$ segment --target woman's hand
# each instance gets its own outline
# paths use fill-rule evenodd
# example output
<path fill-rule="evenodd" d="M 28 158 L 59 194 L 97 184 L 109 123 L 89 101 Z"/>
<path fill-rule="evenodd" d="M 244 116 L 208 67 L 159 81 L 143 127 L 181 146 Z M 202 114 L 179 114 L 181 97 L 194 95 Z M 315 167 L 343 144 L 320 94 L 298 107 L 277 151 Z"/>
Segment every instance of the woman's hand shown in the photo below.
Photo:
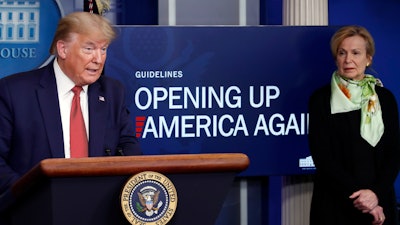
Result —
<path fill-rule="evenodd" d="M 375 193 L 372 191 L 368 189 L 363 189 L 353 193 L 349 198 L 354 200 L 353 203 L 354 207 L 360 210 L 364 213 L 367 213 L 371 211 L 376 207 L 378 206 L 378 199 Z"/>
<path fill-rule="evenodd" d="M 374 218 L 373 222 L 371 223 L 374 225 L 381 225 L 383 224 L 385 220 L 385 216 L 383 212 L 383 208 L 378 205 L 379 206 L 377 206 L 368 213 L 371 214 Z"/>

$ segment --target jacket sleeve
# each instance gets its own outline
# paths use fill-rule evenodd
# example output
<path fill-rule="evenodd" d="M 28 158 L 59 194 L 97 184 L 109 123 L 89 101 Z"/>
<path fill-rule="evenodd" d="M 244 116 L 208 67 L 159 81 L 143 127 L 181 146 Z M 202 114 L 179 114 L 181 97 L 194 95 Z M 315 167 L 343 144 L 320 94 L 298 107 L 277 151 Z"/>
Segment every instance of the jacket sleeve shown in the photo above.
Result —
<path fill-rule="evenodd" d="M 397 177 L 400 165 L 400 143 L 399 120 L 398 109 L 396 100 L 394 96 L 391 92 L 386 89 L 381 88 L 377 88 L 379 98 L 381 105 L 385 130 L 384 138 L 380 144 L 384 145 L 380 147 L 378 154 L 379 160 L 378 159 L 379 166 L 376 184 L 372 188 L 375 193 L 379 196 L 383 196 L 386 193 L 391 190 L 394 183 Z"/>
<path fill-rule="evenodd" d="M 122 103 L 120 109 L 120 116 L 117 118 L 120 118 L 119 124 L 121 125 L 120 133 L 119 138 L 118 149 L 124 151 L 121 153 L 116 152 L 118 153 L 116 154 L 133 155 L 141 155 L 142 153 L 141 147 L 139 142 L 136 136 L 136 133 L 134 128 L 132 119 L 130 115 L 130 112 L 127 106 L 126 91 L 126 89 L 121 84 L 120 92 Z"/>
<path fill-rule="evenodd" d="M 10 102 L 10 97 L 7 91 L 7 86 L 3 78 L 0 82 L 0 140 L 0 211 L 6 208 L 12 200 L 11 187 L 20 177 L 18 173 L 12 169 L 8 163 L 10 154 L 11 154 L 10 150 L 11 146 L 13 129 L 13 116 L 11 115 L 12 109 L 12 105 Z"/>

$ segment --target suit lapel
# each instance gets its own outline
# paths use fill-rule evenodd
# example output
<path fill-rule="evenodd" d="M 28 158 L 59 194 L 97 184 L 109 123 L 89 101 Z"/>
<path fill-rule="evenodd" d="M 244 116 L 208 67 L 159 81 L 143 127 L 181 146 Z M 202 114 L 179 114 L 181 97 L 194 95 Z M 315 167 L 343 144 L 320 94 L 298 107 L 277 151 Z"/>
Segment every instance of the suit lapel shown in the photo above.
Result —
<path fill-rule="evenodd" d="M 40 108 L 42 113 L 50 147 L 54 158 L 65 158 L 61 117 L 54 71 L 52 62 L 48 64 L 47 68 L 40 81 L 40 88 L 37 89 L 37 94 Z M 89 119 L 89 156 L 104 156 L 104 143 L 106 124 L 106 116 L 107 112 L 106 108 L 107 104 L 104 92 L 101 88 L 101 83 L 98 81 L 89 86 L 88 93 Z"/>
<path fill-rule="evenodd" d="M 43 116 L 43 120 L 45 125 L 49 143 L 53 157 L 57 158 L 61 158 L 65 157 L 64 151 L 63 136 L 62 127 L 58 97 L 55 76 L 53 68 L 52 63 L 49 63 L 40 81 L 40 86 L 37 90 L 37 94 L 39 103 L 39 106 Z"/>
<path fill-rule="evenodd" d="M 100 82 L 95 82 L 89 86 L 88 93 L 89 119 L 89 156 L 105 156 L 104 142 L 106 125 L 106 115 L 107 111 L 106 108 L 107 104 L 107 100 L 105 97 L 104 92 L 101 88 Z"/>

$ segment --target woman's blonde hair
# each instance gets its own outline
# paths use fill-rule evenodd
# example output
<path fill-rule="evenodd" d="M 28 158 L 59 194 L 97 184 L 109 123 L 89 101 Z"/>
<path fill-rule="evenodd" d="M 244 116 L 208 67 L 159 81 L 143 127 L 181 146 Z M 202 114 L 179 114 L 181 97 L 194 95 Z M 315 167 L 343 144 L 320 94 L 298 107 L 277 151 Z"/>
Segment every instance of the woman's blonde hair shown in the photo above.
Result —
<path fill-rule="evenodd" d="M 367 29 L 361 26 L 355 25 L 348 25 L 350 26 L 345 26 L 336 31 L 334 35 L 332 36 L 330 44 L 331 48 L 331 52 L 334 58 L 336 59 L 339 47 L 343 41 L 345 39 L 349 37 L 358 36 L 362 37 L 366 42 L 366 50 L 367 56 L 371 56 L 372 57 L 375 53 L 375 46 L 374 41 L 371 35 Z"/>

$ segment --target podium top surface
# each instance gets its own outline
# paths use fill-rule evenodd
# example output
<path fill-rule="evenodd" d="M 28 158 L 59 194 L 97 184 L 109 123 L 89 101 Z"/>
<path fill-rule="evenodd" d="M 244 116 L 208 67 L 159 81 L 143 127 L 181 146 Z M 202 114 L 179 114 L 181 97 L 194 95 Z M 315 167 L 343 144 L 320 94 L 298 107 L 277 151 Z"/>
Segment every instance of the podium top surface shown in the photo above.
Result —
<path fill-rule="evenodd" d="M 229 171 L 240 172 L 247 168 L 249 164 L 249 159 L 245 154 L 237 153 L 223 153 L 219 154 L 187 154 L 165 155 L 120 156 L 104 157 L 72 158 L 69 159 L 61 158 L 46 159 L 39 163 L 33 170 L 39 170 L 47 176 L 52 177 L 76 176 L 117 175 L 129 175 L 147 170 L 156 171 L 162 173 L 185 173 L 208 172 L 224 172 Z"/>
<path fill-rule="evenodd" d="M 16 194 L 21 191 L 20 188 L 31 185 L 36 181 L 44 178 L 65 177 L 111 176 L 132 175 L 144 171 L 154 171 L 165 174 L 184 173 L 203 173 L 208 172 L 212 173 L 219 172 L 240 172 L 246 169 L 249 165 L 249 159 L 245 154 L 239 153 L 214 153 L 210 154 L 185 154 L 163 155 L 120 156 L 95 157 L 79 158 L 53 158 L 43 160 L 20 179 L 13 187 L 13 192 Z"/>

